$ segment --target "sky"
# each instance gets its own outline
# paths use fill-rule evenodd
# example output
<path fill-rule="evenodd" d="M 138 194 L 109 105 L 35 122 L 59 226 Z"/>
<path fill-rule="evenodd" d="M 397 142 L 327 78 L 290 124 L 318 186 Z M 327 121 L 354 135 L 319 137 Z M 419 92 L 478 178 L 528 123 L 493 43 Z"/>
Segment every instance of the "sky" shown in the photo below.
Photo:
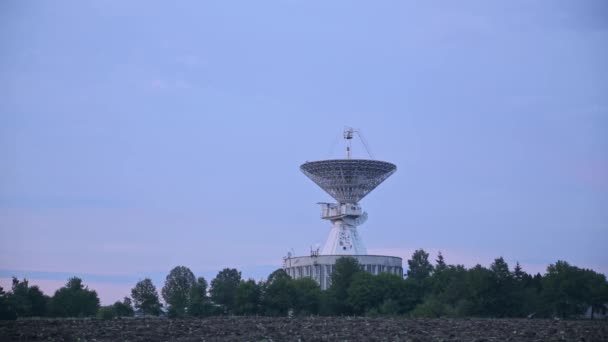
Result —
<path fill-rule="evenodd" d="M 246 276 L 261 280 L 280 265 L 288 250 L 304 256 L 325 240 L 331 224 L 320 219 L 317 203 L 332 199 L 298 170 L 304 161 L 343 157 L 342 130 L 348 125 L 362 131 L 376 159 L 395 163 L 399 170 L 360 203 L 370 218 L 359 229 L 370 254 L 397 255 L 407 259 L 418 247 L 430 252 L 433 260 L 441 250 L 448 263 L 487 266 L 500 255 L 513 267 L 518 260 L 529 273 L 544 272 L 548 264 L 561 260 L 608 274 L 608 20 L 608 2 L 602 1 L 281 1 L 6 1 L 0 2 L 0 244 L 0 285 L 10 289 L 10 276 L 26 277 L 50 295 L 75 274 L 98 292 L 104 305 L 126 296 L 137 281 L 150 276 L 159 290 L 169 269 L 182 264 L 210 280 L 223 267 L 236 267 Z M 354 157 L 369 158 L 364 149 L 355 142 Z"/>

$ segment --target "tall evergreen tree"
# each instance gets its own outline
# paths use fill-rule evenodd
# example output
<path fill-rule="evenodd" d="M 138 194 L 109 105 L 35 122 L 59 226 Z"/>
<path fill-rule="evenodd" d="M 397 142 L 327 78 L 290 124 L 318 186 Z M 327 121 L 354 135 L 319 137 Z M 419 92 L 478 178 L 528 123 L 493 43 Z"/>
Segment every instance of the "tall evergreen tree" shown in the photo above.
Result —
<path fill-rule="evenodd" d="M 487 304 L 491 306 L 489 309 L 493 316 L 503 317 L 512 315 L 512 313 L 517 309 L 513 306 L 516 304 L 513 297 L 515 288 L 514 285 L 515 285 L 513 277 L 505 260 L 501 257 L 498 257 L 490 266 L 490 272 L 492 281 L 491 288 L 490 302 Z"/>
<path fill-rule="evenodd" d="M 436 272 L 440 272 L 444 271 L 447 267 L 443 256 L 440 250 L 438 253 L 438 255 L 436 260 L 435 271 Z"/>

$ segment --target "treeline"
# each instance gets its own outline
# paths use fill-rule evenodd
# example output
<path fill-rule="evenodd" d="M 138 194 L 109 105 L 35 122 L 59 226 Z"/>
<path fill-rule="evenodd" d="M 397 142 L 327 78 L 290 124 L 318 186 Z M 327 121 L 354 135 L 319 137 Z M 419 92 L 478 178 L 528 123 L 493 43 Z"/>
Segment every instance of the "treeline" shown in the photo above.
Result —
<path fill-rule="evenodd" d="M 562 261 L 549 265 L 545 274 L 532 275 L 525 272 L 518 263 L 511 270 L 503 258 L 497 258 L 488 268 L 478 265 L 468 269 L 461 265 L 447 265 L 440 252 L 433 265 L 429 260 L 429 254 L 422 250 L 417 250 L 408 261 L 408 270 L 405 278 L 386 273 L 375 275 L 363 271 L 355 258 L 343 257 L 336 262 L 329 289 L 323 292 L 314 280 L 307 278 L 294 280 L 281 269 L 274 271 L 265 281 L 244 280 L 238 270 L 227 268 L 219 272 L 209 285 L 203 277 L 196 278 L 191 270 L 183 266 L 176 267 L 170 271 L 160 292 L 164 301 L 163 305 L 156 287 L 150 279 L 141 280 L 132 289 L 131 296 L 110 306 L 100 307 L 97 293 L 82 284 L 80 278 L 72 278 L 51 297 L 44 295 L 37 286 L 29 286 L 28 281 L 13 278 L 12 290 L 6 293 L 0 288 L 0 319 L 13 319 L 20 317 L 78 317 L 95 316 L 108 318 L 143 315 L 178 317 L 203 317 L 217 315 L 263 315 L 274 316 L 297 315 L 400 315 L 412 317 L 550 317 L 573 318 L 579 317 L 590 309 L 592 318 L 595 313 L 605 315 L 608 301 L 608 283 L 605 276 L 592 270 L 579 268 Z"/>

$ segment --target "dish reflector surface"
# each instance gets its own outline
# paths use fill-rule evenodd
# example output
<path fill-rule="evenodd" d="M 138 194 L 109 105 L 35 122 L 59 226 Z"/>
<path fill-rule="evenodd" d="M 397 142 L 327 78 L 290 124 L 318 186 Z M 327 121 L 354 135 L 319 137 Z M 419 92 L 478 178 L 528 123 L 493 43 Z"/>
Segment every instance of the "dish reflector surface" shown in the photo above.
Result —
<path fill-rule="evenodd" d="M 337 159 L 335 160 L 328 160 L 308 162 L 301 165 L 300 168 L 303 173 L 340 203 L 349 203 L 356 204 L 397 170 L 394 164 L 382 161 L 358 159 Z"/>

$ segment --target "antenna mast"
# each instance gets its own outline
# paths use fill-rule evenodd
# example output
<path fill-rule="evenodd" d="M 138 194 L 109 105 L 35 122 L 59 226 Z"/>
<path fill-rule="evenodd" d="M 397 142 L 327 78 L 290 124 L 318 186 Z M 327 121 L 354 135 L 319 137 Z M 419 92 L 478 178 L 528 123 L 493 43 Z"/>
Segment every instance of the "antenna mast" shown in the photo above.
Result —
<path fill-rule="evenodd" d="M 351 152 L 352 146 L 352 140 L 354 132 L 354 129 L 350 127 L 346 127 L 344 131 L 344 139 L 348 140 L 347 141 L 346 154 L 346 159 L 351 159 L 351 158 L 352 150 Z"/>

